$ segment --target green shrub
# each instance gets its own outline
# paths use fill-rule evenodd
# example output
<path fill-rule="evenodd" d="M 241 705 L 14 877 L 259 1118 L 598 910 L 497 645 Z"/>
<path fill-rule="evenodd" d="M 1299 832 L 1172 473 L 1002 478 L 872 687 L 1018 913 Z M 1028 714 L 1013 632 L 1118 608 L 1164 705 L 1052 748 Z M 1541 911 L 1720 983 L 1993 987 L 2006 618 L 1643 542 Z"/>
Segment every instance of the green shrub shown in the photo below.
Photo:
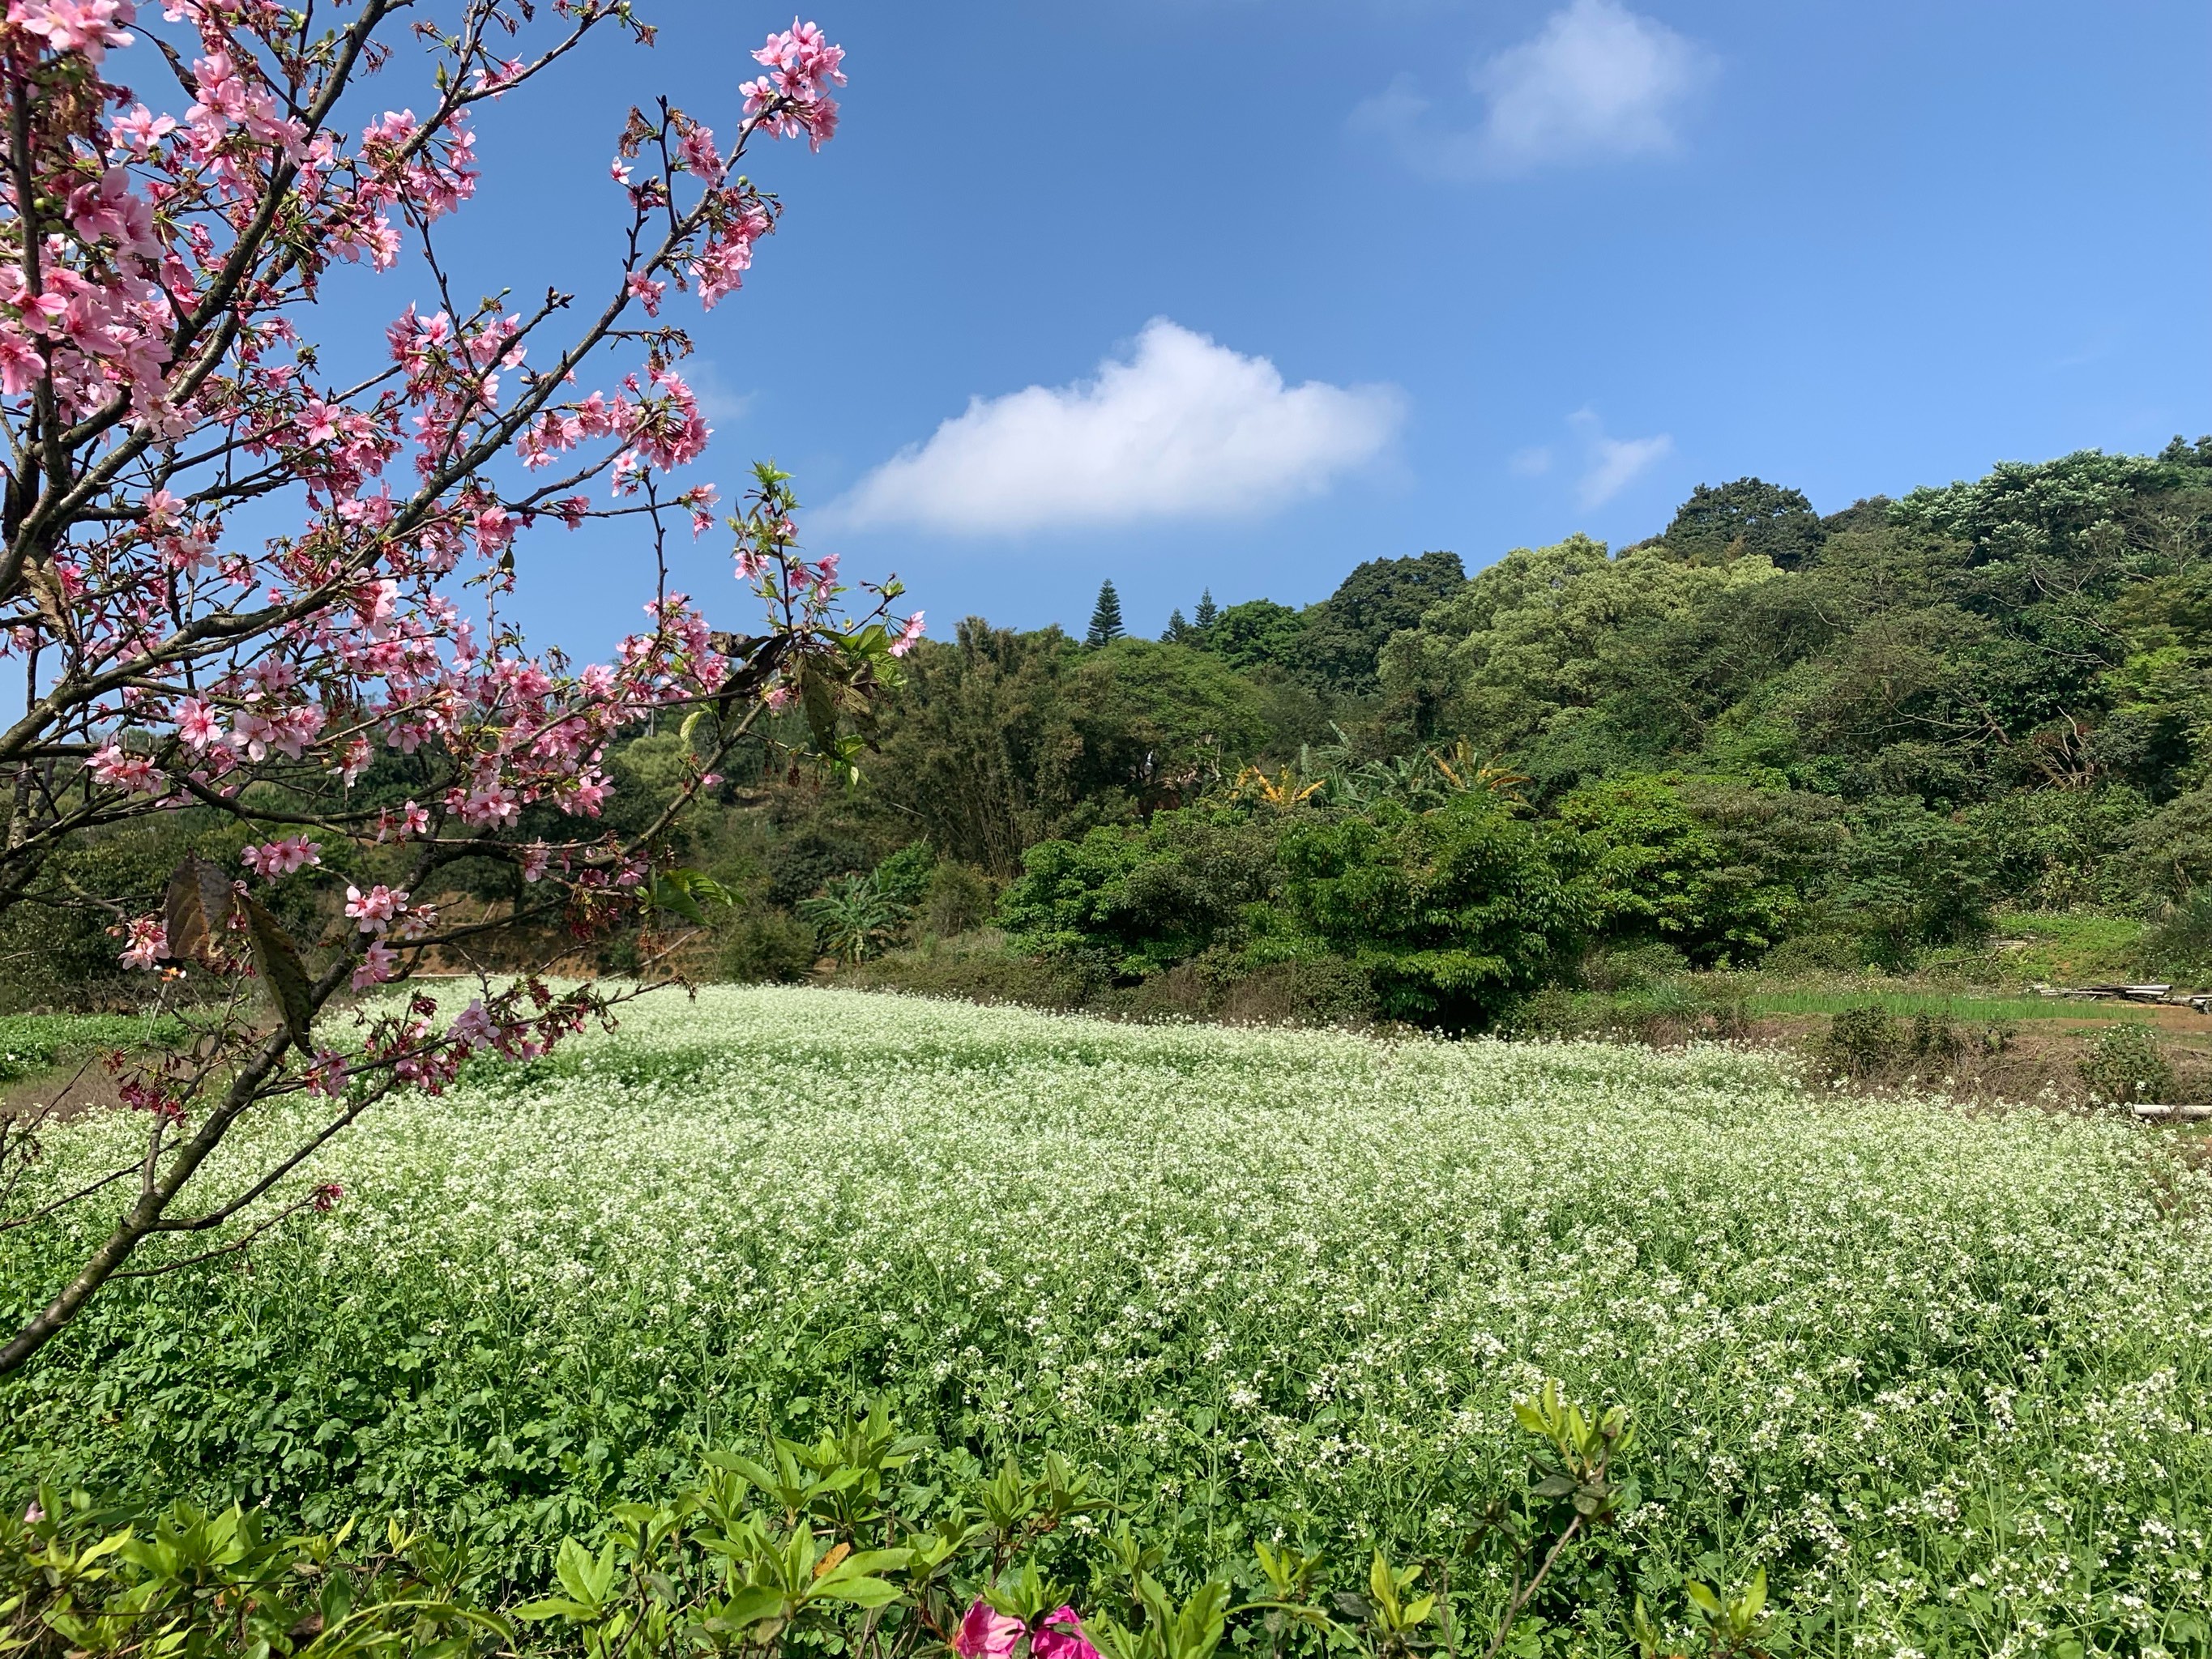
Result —
<path fill-rule="evenodd" d="M 2060 911 L 2094 905 L 2124 904 L 2138 895 L 2130 860 L 2123 854 L 2129 831 L 2148 812 L 2148 804 L 2136 790 L 2123 787 L 2090 791 L 2042 788 L 2017 791 L 1967 809 L 1965 820 L 1986 846 L 1991 877 L 1998 890 L 2021 906 Z"/>
<path fill-rule="evenodd" d="M 2126 836 L 2126 845 L 2142 892 L 2182 899 L 2200 885 L 2212 884 L 2212 787 L 2180 796 L 2131 830 Z"/>
<path fill-rule="evenodd" d="M 1591 911 L 1584 893 L 1565 881 L 1538 831 L 1488 794 L 1470 793 L 1424 814 L 1386 804 L 1370 816 L 1299 824 L 1285 833 L 1282 847 L 1290 908 L 1304 926 L 1367 972 L 1375 986 L 1378 1012 L 1386 1018 L 1455 1030 L 1485 1027 L 1554 970 L 1582 940 Z"/>
<path fill-rule="evenodd" d="M 732 982 L 791 982 L 805 977 L 814 967 L 819 946 L 812 927 L 781 910 L 762 907 L 744 908 L 722 931 L 716 964 L 720 977 Z"/>
<path fill-rule="evenodd" d="M 985 1004 L 1008 1004 L 1042 1009 L 1070 1010 L 1085 1006 L 1099 987 L 1080 964 L 1062 957 L 1040 957 L 1011 948 L 1006 935 L 987 928 L 949 939 L 929 939 L 915 947 L 893 951 L 840 973 L 840 982 L 860 988 L 889 990 L 913 995 L 959 999 Z"/>
<path fill-rule="evenodd" d="M 1666 943 L 1653 942 L 1642 945 L 1598 946 L 1584 955 L 1577 975 L 1583 988 L 1598 992 L 1614 992 L 1644 988 L 1656 981 L 1677 976 L 1688 969 L 1690 963 L 1679 950 Z"/>
<path fill-rule="evenodd" d="M 2129 1024 L 2111 1025 L 2095 1037 L 2076 1064 L 2081 1080 L 2094 1098 L 2112 1103 L 2162 1102 L 2172 1099 L 2175 1081 L 2174 1071 L 2155 1035 L 2143 1024 Z"/>
<path fill-rule="evenodd" d="M 1830 1028 L 1815 1048 L 1816 1057 L 1824 1062 L 1831 1075 L 1863 1080 L 1876 1078 L 1889 1071 L 1906 1051 L 1907 1042 L 1897 1020 L 1876 1003 L 1847 1008 L 1832 1016 Z"/>
<path fill-rule="evenodd" d="M 1857 974 L 1865 964 L 1863 942 L 1855 934 L 1828 932 L 1815 932 L 1788 937 L 1769 951 L 1759 964 L 1764 972 L 1786 977 L 1808 977 Z"/>
<path fill-rule="evenodd" d="M 1990 886 L 1982 846 L 1967 824 L 1928 810 L 1916 799 L 1881 796 L 1860 804 L 1849 813 L 1838 880 L 1832 892 L 1832 913 L 1867 940 L 1868 954 L 1878 966 L 1905 967 L 1923 947 L 1978 942 L 1990 932 Z"/>
<path fill-rule="evenodd" d="M 1570 838 L 1571 854 L 1590 883 L 1599 927 L 1617 938 L 1654 938 L 1675 945 L 1703 966 L 1726 965 L 1756 957 L 1783 937 L 1824 880 L 1835 853 L 1834 805 L 1820 798 L 1753 789 L 1723 781 L 1630 775 L 1580 788 L 1559 803 L 1559 822 Z"/>
<path fill-rule="evenodd" d="M 921 902 L 920 921 L 922 931 L 928 936 L 948 938 L 979 927 L 990 919 L 996 903 L 996 889 L 988 875 L 972 866 L 949 860 L 938 861 L 930 872 L 928 885 Z"/>
<path fill-rule="evenodd" d="M 917 840 L 878 863 L 873 872 L 876 885 L 895 903 L 909 911 L 918 906 L 929 892 L 938 859 L 927 842 Z"/>
<path fill-rule="evenodd" d="M 1143 829 L 1097 829 L 1079 842 L 1053 841 L 1031 848 L 1024 857 L 1025 873 L 1009 888 L 1000 906 L 1002 923 L 1021 947 L 1081 963 L 1093 973 L 1128 984 L 1188 961 L 1218 943 L 1237 941 L 1248 930 L 1248 910 L 1267 901 L 1279 884 L 1273 823 L 1241 814 L 1187 809 L 1159 813 Z"/>
<path fill-rule="evenodd" d="M 2199 984 L 2212 982 L 2212 885 L 2194 890 L 2182 902 L 2173 907 L 2143 940 L 2140 950 L 2145 964 L 2152 972 Z"/>

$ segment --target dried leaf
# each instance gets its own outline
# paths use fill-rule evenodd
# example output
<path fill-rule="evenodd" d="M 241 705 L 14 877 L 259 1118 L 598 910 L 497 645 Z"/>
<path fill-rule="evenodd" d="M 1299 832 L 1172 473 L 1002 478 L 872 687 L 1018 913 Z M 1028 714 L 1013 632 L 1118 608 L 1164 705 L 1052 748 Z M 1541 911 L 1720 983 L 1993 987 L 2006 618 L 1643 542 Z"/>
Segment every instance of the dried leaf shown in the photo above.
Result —
<path fill-rule="evenodd" d="M 313 1010 L 311 983 L 297 946 L 274 916 L 257 901 L 248 896 L 242 900 L 258 971 L 270 990 L 295 1045 L 304 1054 L 312 1054 L 310 1028 Z"/>
<path fill-rule="evenodd" d="M 230 878 L 222 869 L 193 855 L 187 855 L 173 872 L 165 896 L 164 923 L 171 957 L 209 963 L 211 956 L 222 951 L 236 898 Z"/>

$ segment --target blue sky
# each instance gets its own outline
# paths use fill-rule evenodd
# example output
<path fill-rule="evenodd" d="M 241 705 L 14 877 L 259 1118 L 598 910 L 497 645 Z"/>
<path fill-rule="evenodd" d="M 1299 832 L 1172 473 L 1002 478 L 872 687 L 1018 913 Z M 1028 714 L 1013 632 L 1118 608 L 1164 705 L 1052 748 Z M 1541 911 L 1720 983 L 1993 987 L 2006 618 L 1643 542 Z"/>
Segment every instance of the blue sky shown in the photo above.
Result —
<path fill-rule="evenodd" d="M 724 483 L 763 455 L 796 472 L 817 550 L 841 550 L 850 572 L 899 573 L 940 635 L 961 616 L 1080 627 L 1102 576 L 1117 582 L 1132 630 L 1152 632 L 1198 597 L 1317 599 L 1358 560 L 1449 547 L 1473 566 L 1580 529 L 1618 544 L 1656 531 L 1693 485 L 1753 473 L 1805 489 L 1819 509 L 2083 447 L 2142 450 L 2212 428 L 2212 213 L 2207 213 L 2212 8 L 2188 3 L 1692 0 L 1120 0 L 1105 6 L 828 0 L 816 15 L 848 50 L 844 130 L 824 152 L 764 146 L 752 170 L 787 206 L 745 289 L 695 326 Z M 521 289 L 597 273 L 618 204 L 603 174 L 626 103 L 663 91 L 714 125 L 729 127 L 746 49 L 789 15 L 732 0 L 653 0 L 659 46 L 610 51 L 483 121 L 484 195 L 459 221 L 473 277 Z M 635 550 L 596 532 L 541 548 L 532 633 L 598 647 L 633 617 Z M 702 547 L 684 574 L 726 614 L 727 560 Z"/>

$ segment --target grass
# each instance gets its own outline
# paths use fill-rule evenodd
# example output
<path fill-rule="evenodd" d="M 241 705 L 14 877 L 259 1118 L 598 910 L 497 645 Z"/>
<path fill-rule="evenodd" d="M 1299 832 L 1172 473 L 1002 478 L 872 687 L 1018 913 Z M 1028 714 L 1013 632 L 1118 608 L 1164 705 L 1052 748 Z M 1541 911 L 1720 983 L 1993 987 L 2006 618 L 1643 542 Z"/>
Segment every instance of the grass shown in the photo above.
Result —
<path fill-rule="evenodd" d="M 2148 929 L 2146 924 L 2136 918 L 2086 913 L 2014 912 L 1998 915 L 1995 921 L 1996 939 L 2009 942 L 2001 954 L 2008 972 L 2023 980 L 2075 983 L 2136 979 L 2145 971 L 2140 959 Z"/>
<path fill-rule="evenodd" d="M 1893 1016 L 1909 1017 L 1923 1014 L 1967 1022 L 2069 1019 L 2102 1022 L 2154 1019 L 2148 1009 L 2128 1003 L 2085 1001 L 2036 996 L 2000 996 L 1925 991 L 1892 991 L 1867 988 L 1803 988 L 1750 993 L 1744 1000 L 1748 1012 L 1754 1014 L 1832 1015 L 1856 1006 L 1878 1006 Z"/>
<path fill-rule="evenodd" d="M 607 1498 L 662 1487 L 708 1439 L 812 1424 L 878 1392 L 939 1446 L 916 1469 L 916 1504 L 1009 1454 L 1055 1449 L 1093 1469 L 1181 1577 L 1279 1538 L 1325 1548 L 1356 1589 L 1370 1544 L 1441 1558 L 1527 1475 L 1509 1404 L 1547 1376 L 1626 1405 L 1640 1425 L 1638 1508 L 1547 1589 L 1532 1654 L 1616 1655 L 1630 1596 L 1680 1607 L 1683 1582 L 1770 1576 L 1781 1652 L 1829 1655 L 2197 1651 L 2208 1638 L 2205 1565 L 2212 1523 L 2212 1246 L 2202 1224 L 2212 1183 L 2118 1120 L 1976 1114 L 1938 1099 L 1808 1097 L 1777 1061 L 1733 1049 L 1377 1041 L 1337 1033 L 1137 1026 L 841 992 L 727 988 L 657 1003 L 545 1062 L 380 1109 L 300 1177 L 347 1186 L 335 1213 L 288 1222 L 243 1258 L 115 1287 L 30 1371 L 0 1386 L 0 1499 L 46 1474 L 111 1492 L 253 1497 L 309 1525 L 403 1510 L 471 1540 L 486 1571 L 535 1575 L 552 1542 Z M 82 1240 L 35 1228 L 0 1235 L 0 1313 L 18 1314 Z M 43 1179 L 58 1184 L 128 1153 L 138 1121 L 118 1113 L 64 1126 Z M 1456 1593 L 1495 1589 L 1469 1565 Z M 1098 1553 L 1076 1535 L 1067 1572 Z"/>
<path fill-rule="evenodd" d="M 157 1016 L 132 1015 L 20 1014 L 0 1017 L 0 1083 L 35 1076 L 101 1050 L 161 1044 L 180 1039 L 184 1029 L 174 1020 Z"/>

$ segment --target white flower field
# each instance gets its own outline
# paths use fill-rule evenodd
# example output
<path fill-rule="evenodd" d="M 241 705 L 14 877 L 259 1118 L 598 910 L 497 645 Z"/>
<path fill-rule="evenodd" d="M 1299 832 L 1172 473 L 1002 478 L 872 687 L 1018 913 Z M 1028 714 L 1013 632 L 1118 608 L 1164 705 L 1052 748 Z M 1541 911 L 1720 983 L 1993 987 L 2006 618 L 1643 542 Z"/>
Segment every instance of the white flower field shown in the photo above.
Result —
<path fill-rule="evenodd" d="M 922 1484 L 1048 1446 L 1093 1469 L 1134 1523 L 1194 1568 L 1288 1537 L 1362 1565 L 1370 1542 L 1443 1560 L 1526 1473 L 1509 1406 L 1547 1378 L 1627 1407 L 1639 1430 L 1628 1522 L 1561 1571 L 1559 1595 L 1610 1607 L 1638 1589 L 1672 1604 L 1686 1576 L 1735 1583 L 1765 1568 L 1790 1645 L 1813 1653 L 2198 1652 L 2206 1638 L 2212 1316 L 2211 1183 L 2132 1124 L 1807 1091 L 1773 1060 L 1732 1050 L 1376 1040 L 1325 1033 L 1125 1025 L 847 993 L 725 988 L 648 997 L 623 1023 L 521 1073 L 471 1074 L 453 1093 L 384 1106 L 302 1177 L 346 1188 L 336 1212 L 289 1221 L 241 1258 L 112 1288 L 51 1353 L 0 1392 L 0 1449 L 16 1472 L 113 1489 L 249 1495 L 319 1526 L 354 1511 L 413 1510 L 508 1563 L 533 1559 L 587 1504 L 662 1481 L 708 1438 L 811 1424 L 878 1394 L 939 1443 Z M 85 1117 L 58 1138 L 43 1178 L 58 1183 L 141 1123 Z M 0 1285 L 27 1299 L 46 1240 L 0 1236 Z"/>

